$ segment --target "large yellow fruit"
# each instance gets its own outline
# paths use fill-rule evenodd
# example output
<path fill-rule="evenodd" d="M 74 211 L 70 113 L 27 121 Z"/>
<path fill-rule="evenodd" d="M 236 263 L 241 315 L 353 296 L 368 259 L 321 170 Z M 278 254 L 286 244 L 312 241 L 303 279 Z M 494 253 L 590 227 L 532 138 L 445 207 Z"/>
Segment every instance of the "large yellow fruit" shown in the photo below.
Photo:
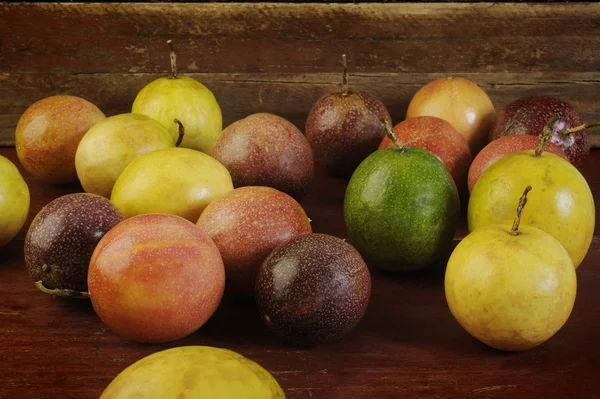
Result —
<path fill-rule="evenodd" d="M 0 247 L 4 246 L 17 235 L 25 222 L 29 211 L 30 199 L 30 193 L 26 183 L 16 167 L 11 161 L 0 155 Z"/>
<path fill-rule="evenodd" d="M 522 224 L 536 227 L 550 234 L 561 243 L 568 253 L 575 267 L 580 265 L 586 254 L 592 241 L 595 223 L 595 207 L 591 191 L 585 179 L 577 169 L 566 160 L 552 153 L 544 152 L 537 158 L 533 149 L 506 156 L 497 161 L 483 173 L 473 189 L 468 206 L 468 223 L 469 231 L 474 231 L 485 226 L 499 224 L 510 224 L 514 216 L 514 209 L 524 187 L 530 184 L 534 189 L 529 196 L 528 211 L 523 215 Z"/>
<path fill-rule="evenodd" d="M 127 217 L 143 214 L 156 213 L 165 213 L 177 215 L 196 223 L 201 213 L 211 201 L 233 190 L 233 185 L 230 174 L 224 166 L 212 157 L 199 151 L 183 148 L 168 148 L 147 153 L 137 158 L 127 166 L 115 183 L 112 191 L 111 200 L 123 213 Z"/>
<path fill-rule="evenodd" d="M 253 361 L 233 351 L 218 348 L 202 346 L 189 346 L 170 349 L 155 353 L 138 361 L 121 372 L 109 385 L 101 395 L 100 399 L 222 399 L 285 399 L 283 391 L 273 376 L 265 369 Z"/>

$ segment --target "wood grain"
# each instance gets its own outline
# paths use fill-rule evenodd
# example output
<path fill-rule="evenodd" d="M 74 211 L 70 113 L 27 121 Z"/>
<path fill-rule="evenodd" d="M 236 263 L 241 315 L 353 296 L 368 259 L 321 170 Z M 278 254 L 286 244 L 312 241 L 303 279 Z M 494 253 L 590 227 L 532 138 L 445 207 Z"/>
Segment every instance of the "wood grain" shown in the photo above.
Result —
<path fill-rule="evenodd" d="M 96 399 L 109 382 L 125 367 L 147 355 L 171 347 L 189 345 L 208 345 L 232 349 L 256 361 L 272 373 L 284 389 L 288 399 L 397 398 L 439 398 L 448 399 L 513 397 L 523 399 L 560 398 L 591 399 L 600 397 L 600 346 L 598 342 L 600 286 L 600 243 L 597 230 L 592 247 L 578 271 L 578 292 L 574 310 L 565 326 L 551 339 L 537 348 L 522 353 L 506 353 L 490 349 L 469 336 L 454 320 L 446 305 L 443 287 L 443 264 L 413 275 L 393 276 L 373 271 L 373 292 L 367 313 L 355 330 L 338 342 L 306 350 L 283 345 L 270 334 L 260 319 L 257 308 L 252 301 L 226 297 L 214 317 L 196 333 L 175 342 L 157 345 L 143 345 L 123 340 L 103 324 L 95 314 L 89 302 L 60 300 L 37 291 L 24 267 L 22 241 L 14 241 L 0 251 L 0 266 L 2 273 L 0 292 L 0 398 L 47 399 Z M 345 181 L 326 177 L 319 173 L 302 205 L 312 220 L 314 231 L 345 237 L 341 205 L 345 186 Z M 43 186 L 24 173 L 32 194 L 32 214 L 55 197 L 77 190 L 76 186 Z M 600 150 L 595 150 L 582 169 L 596 199 L 600 194 L 600 175 L 596 173 L 600 160 Z M 0 154 L 16 162 L 14 148 L 0 148 Z"/>
<path fill-rule="evenodd" d="M 0 4 L 0 145 L 14 144 L 14 128 L 22 112 L 36 100 L 53 94 L 70 93 L 88 98 L 108 114 L 128 112 L 136 93 L 149 81 L 166 73 L 169 65 L 166 39 L 173 39 L 178 51 L 178 70 L 199 79 L 212 89 L 223 109 L 225 125 L 256 111 L 272 112 L 287 118 L 302 129 L 308 111 L 321 94 L 339 84 L 340 54 L 348 54 L 352 84 L 372 91 L 382 99 L 396 122 L 401 120 L 412 95 L 423 85 L 434 78 L 451 75 L 466 77 L 481 85 L 489 94 L 497 109 L 519 97 L 535 94 L 555 95 L 573 103 L 587 120 L 600 119 L 600 109 L 594 105 L 596 88 L 600 81 L 600 3 L 561 4 L 447 3 L 348 4 L 134 3 L 101 3 L 79 4 L 64 3 L 10 4 Z"/>

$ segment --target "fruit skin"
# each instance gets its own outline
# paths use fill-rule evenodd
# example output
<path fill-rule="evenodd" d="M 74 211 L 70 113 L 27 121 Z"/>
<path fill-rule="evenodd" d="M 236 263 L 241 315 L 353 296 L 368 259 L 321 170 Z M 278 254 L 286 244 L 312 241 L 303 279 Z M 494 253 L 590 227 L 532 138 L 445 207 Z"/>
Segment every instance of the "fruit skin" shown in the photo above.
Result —
<path fill-rule="evenodd" d="M 75 160 L 75 164 L 79 180 L 86 192 L 97 194 L 110 199 L 113 186 L 125 167 L 140 155 L 159 149 L 169 148 L 174 146 L 171 135 L 163 126 L 153 119 L 145 115 L 128 113 L 112 116 L 94 125 L 83 137 L 77 149 Z"/>
<path fill-rule="evenodd" d="M 595 223 L 595 210 L 593 197 L 587 182 L 574 166 L 555 154 L 544 152 L 541 157 L 535 158 L 533 149 L 506 156 L 497 161 L 483 173 L 473 189 L 468 206 L 468 229 L 472 231 L 488 225 L 512 223 L 516 203 L 524 187 L 530 185 L 534 188 L 528 196 L 528 209 L 520 220 L 522 224 L 536 227 L 550 234 L 562 244 L 568 252 L 575 267 L 579 266 L 586 254 L 592 241 Z"/>
<path fill-rule="evenodd" d="M 200 217 L 197 226 L 213 239 L 222 256 L 226 272 L 226 287 L 231 292 L 242 295 L 253 296 L 257 271 L 262 263 L 274 248 L 288 241 L 295 236 L 312 232 L 310 222 L 302 207 L 289 195 L 269 187 L 249 186 L 236 189 L 209 204 Z"/>
<path fill-rule="evenodd" d="M 561 130 L 575 127 L 582 124 L 580 116 L 573 106 L 566 102 L 556 98 L 544 96 L 533 96 L 519 99 L 507 105 L 499 112 L 490 132 L 490 140 L 495 140 L 506 135 L 531 135 L 538 136 L 550 117 L 558 113 L 560 118 L 554 125 L 550 141 L 561 148 L 571 163 L 577 167 L 581 166 L 584 160 L 589 156 L 590 146 L 586 130 L 568 135 L 559 134 Z"/>
<path fill-rule="evenodd" d="M 423 86 L 413 97 L 407 109 L 406 119 L 417 116 L 435 116 L 447 120 L 462 134 L 467 141 L 474 156 L 480 149 L 484 147 L 488 134 L 496 116 L 496 112 L 493 104 L 485 92 L 475 83 L 464 78 L 451 76 L 446 78 L 436 79 Z"/>
<path fill-rule="evenodd" d="M 420 147 L 431 153 L 439 159 L 450 173 L 458 188 L 464 184 L 467 172 L 472 159 L 471 152 L 468 144 L 462 134 L 458 131 L 447 121 L 437 117 L 427 116 L 417 116 L 403 121 L 396 125 L 393 130 L 396 136 L 404 145 Z M 379 145 L 379 149 L 391 146 L 393 145 L 392 141 L 386 136 Z"/>
<path fill-rule="evenodd" d="M 460 209 L 460 201 L 454 181 L 442 163 L 435 157 L 424 149 L 408 146 L 401 150 L 390 147 L 379 150 L 369 156 L 359 166 L 351 178 L 346 190 L 344 202 L 344 217 L 349 240 L 365 258 L 370 265 L 389 271 L 412 271 L 427 267 L 449 253 Z"/>
<path fill-rule="evenodd" d="M 574 305 L 577 282 L 575 270 L 569 256 L 561 245 L 550 235 L 534 227 L 521 224 L 518 237 L 510 234 L 510 225 L 490 226 L 483 227 L 471 233 L 458 244 L 448 262 L 445 278 L 445 293 L 450 310 L 461 326 L 474 337 L 492 347 L 508 351 L 526 350 L 539 345 L 554 335 L 566 322 Z M 530 214 L 534 207 L 528 204 L 523 215 Z M 535 187 L 529 195 L 540 190 Z"/>
<path fill-rule="evenodd" d="M 222 129 L 222 117 L 221 110 L 212 92 L 203 84 L 192 78 L 178 75 L 175 79 L 165 77 L 154 80 L 144 87 L 137 95 L 132 106 L 132 113 L 136 113 L 148 115 L 159 122 L 171 133 L 174 145 L 177 141 L 178 135 L 178 126 L 172 122 L 176 118 L 180 120 L 185 128 L 185 134 L 180 147 L 193 149 L 210 154 Z"/>
<path fill-rule="evenodd" d="M 255 296 L 263 319 L 268 327 L 287 343 L 300 346 L 311 346 L 339 339 L 353 329 L 363 317 L 369 302 L 371 290 L 371 280 L 368 268 L 358 252 L 349 244 L 339 238 L 324 234 L 305 234 L 294 238 L 272 251 L 259 270 L 256 282 Z"/>
<path fill-rule="evenodd" d="M 99 399 L 126 399 L 134 397 L 140 399 L 195 399 L 218 398 L 255 399 L 285 399 L 284 393 L 275 378 L 265 369 L 253 361 L 235 352 L 225 349 L 203 346 L 187 346 L 168 349 L 144 357 L 122 371 L 108 386 Z"/>
<path fill-rule="evenodd" d="M 163 214 L 139 215 L 124 221 L 107 233 L 99 243 L 91 258 L 88 277 L 89 292 L 94 309 L 103 322 L 124 338 L 141 342 L 155 343 L 175 340 L 190 334 L 202 326 L 212 315 L 218 307 L 224 291 L 225 273 L 221 257 L 213 241 L 192 223 L 178 216 Z"/>
<path fill-rule="evenodd" d="M 292 123 L 276 115 L 265 113 L 256 113 L 233 123 L 223 130 L 211 154 L 229 170 L 235 187 L 250 186 L 269 186 L 284 192 L 299 200 L 305 195 L 313 175 L 313 155 L 311 147 L 305 137 Z"/>
<path fill-rule="evenodd" d="M 471 164 L 468 174 L 468 186 L 469 192 L 472 192 L 474 186 L 483 172 L 497 160 L 507 155 L 518 152 L 535 149 L 538 145 L 539 137 L 524 135 L 511 135 L 502 137 L 491 142 L 481 151 L 480 151 Z M 566 160 L 568 160 L 562 149 L 553 143 L 548 142 L 545 147 L 544 151 L 550 152 L 560 156 Z"/>
<path fill-rule="evenodd" d="M 112 228 L 122 221 L 123 217 L 119 210 L 106 198 L 94 194 L 82 193 L 75 193 L 59 197 L 47 204 L 34 218 L 29 228 L 25 239 L 24 248 L 25 263 L 29 273 L 34 282 L 41 281 L 47 289 L 68 289 L 82 292 L 87 290 L 87 277 L 89 264 L 92 254 L 101 238 Z"/>
<path fill-rule="evenodd" d="M 12 240 L 19 232 L 23 226 L 28 215 L 30 203 L 30 194 L 28 186 L 15 165 L 7 158 L 0 156 L 0 248 Z"/>
<path fill-rule="evenodd" d="M 384 118 L 391 124 L 392 120 L 384 104 L 377 98 L 366 91 L 349 88 L 345 94 L 340 90 L 330 91 L 319 98 L 310 110 L 306 123 L 306 137 L 314 152 L 316 159 L 323 164 L 330 174 L 349 178 L 360 162 L 375 150 L 385 133 L 379 118 Z"/>
<path fill-rule="evenodd" d="M 110 200 L 128 217 L 142 214 L 157 213 L 166 213 L 181 216 L 195 223 L 202 212 L 211 201 L 233 190 L 231 176 L 225 167 L 213 158 L 206 154 L 194 150 L 182 148 L 170 148 L 149 152 L 137 158 L 127 166 L 115 183 Z"/>
<path fill-rule="evenodd" d="M 67 95 L 58 95 L 45 98 L 34 103 L 23 113 L 18 122 L 15 135 L 17 155 L 21 163 L 27 171 L 40 181 L 59 184 L 77 182 L 77 175 L 75 165 L 75 155 L 79 142 L 87 131 L 96 123 L 105 119 L 105 115 L 93 104 L 83 98 Z"/>

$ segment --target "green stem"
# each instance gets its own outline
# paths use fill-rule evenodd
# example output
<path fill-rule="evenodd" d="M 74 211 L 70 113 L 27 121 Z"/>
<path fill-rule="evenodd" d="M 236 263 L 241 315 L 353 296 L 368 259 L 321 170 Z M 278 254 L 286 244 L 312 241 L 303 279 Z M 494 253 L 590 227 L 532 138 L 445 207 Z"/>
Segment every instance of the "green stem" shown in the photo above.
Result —
<path fill-rule="evenodd" d="M 64 298 L 73 299 L 89 299 L 89 292 L 82 292 L 74 290 L 68 289 L 49 289 L 44 286 L 42 281 L 35 281 L 35 286 L 41 291 L 47 294 Z"/>
<path fill-rule="evenodd" d="M 386 135 L 392 142 L 395 148 L 399 150 L 404 150 L 404 145 L 396 136 L 391 126 L 388 121 L 384 118 L 383 117 L 379 119 L 381 123 L 384 128 Z"/>

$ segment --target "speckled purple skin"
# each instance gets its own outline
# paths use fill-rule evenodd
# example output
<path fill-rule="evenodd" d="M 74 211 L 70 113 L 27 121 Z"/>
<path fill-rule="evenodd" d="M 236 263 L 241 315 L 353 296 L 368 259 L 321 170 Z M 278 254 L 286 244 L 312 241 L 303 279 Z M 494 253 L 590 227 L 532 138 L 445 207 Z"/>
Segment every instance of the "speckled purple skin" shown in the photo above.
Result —
<path fill-rule="evenodd" d="M 586 130 L 568 135 L 561 134 L 561 130 L 572 128 L 582 124 L 579 113 L 568 103 L 557 98 L 541 96 L 534 96 L 519 99 L 507 105 L 499 112 L 490 132 L 489 141 L 508 135 L 521 135 L 526 134 L 538 136 L 551 116 L 558 113 L 561 117 L 554 125 L 550 141 L 559 146 L 573 165 L 579 167 L 589 155 L 590 147 Z"/>
<path fill-rule="evenodd" d="M 350 177 L 360 162 L 377 149 L 381 141 L 385 136 L 385 131 L 381 125 L 380 118 L 384 118 L 392 125 L 392 120 L 384 104 L 374 96 L 362 90 L 348 89 L 346 94 L 339 90 L 326 93 L 315 103 L 309 113 L 306 124 L 306 137 L 314 151 L 316 160 L 324 165 L 329 174 L 344 177 Z"/>
<path fill-rule="evenodd" d="M 77 291 L 87 291 L 87 273 L 91 256 L 97 244 L 107 231 L 123 220 L 121 213 L 109 200 L 98 195 L 85 193 L 77 193 L 63 196 L 54 200 L 44 207 L 36 216 L 32 222 L 26 236 L 24 247 L 25 262 L 29 273 L 34 281 L 41 281 L 47 289 L 69 289 Z"/>
<path fill-rule="evenodd" d="M 370 298 L 371 288 L 371 278 L 367 266 L 358 252 L 349 244 L 339 238 L 323 234 L 305 234 L 296 237 L 275 249 L 264 262 L 259 270 L 256 282 L 255 297 L 266 325 L 286 342 L 298 346 L 311 346 L 341 338 L 357 325 L 364 315 Z"/>

